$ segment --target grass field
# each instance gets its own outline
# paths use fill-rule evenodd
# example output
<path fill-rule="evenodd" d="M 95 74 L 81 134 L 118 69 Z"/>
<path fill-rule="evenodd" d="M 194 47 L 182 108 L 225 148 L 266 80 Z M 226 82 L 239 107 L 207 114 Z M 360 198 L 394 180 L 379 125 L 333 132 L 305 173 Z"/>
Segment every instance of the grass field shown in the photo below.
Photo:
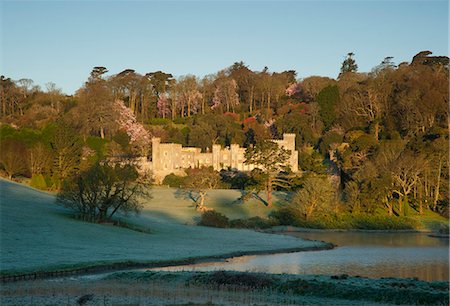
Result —
<path fill-rule="evenodd" d="M 89 300 L 86 305 L 253 305 L 448 305 L 448 282 L 427 282 L 410 279 L 372 279 L 342 275 L 327 276 L 323 275 L 289 275 L 219 271 L 213 272 L 147 272 L 135 272 L 115 273 L 100 279 L 90 279 L 84 276 L 50 280 L 24 281 L 4 284 L 0 289 L 0 302 L 4 305 L 73 305 L 83 299 Z"/>
<path fill-rule="evenodd" d="M 181 260 L 189 258 L 217 256 L 255 252 L 269 252 L 278 250 L 323 247 L 323 243 L 282 235 L 264 234 L 249 230 L 222 229 L 193 226 L 199 215 L 192 206 L 192 201 L 177 194 L 176 189 L 158 188 L 153 191 L 153 199 L 144 201 L 145 207 L 139 216 L 120 217 L 125 221 L 146 229 L 149 233 L 135 231 L 117 226 L 89 223 L 72 219 L 70 211 L 55 205 L 55 195 L 38 191 L 16 183 L 0 180 L 0 222 L 1 234 L 0 239 L 1 255 L 0 262 L 2 274 L 13 274 L 46 270 L 57 270 L 66 268 L 110 264 L 122 262 L 144 263 Z M 226 213 L 231 217 L 240 218 L 257 215 L 264 216 L 269 212 L 266 207 L 255 201 L 243 204 L 233 203 L 240 193 L 232 190 L 216 190 L 207 198 L 207 205 Z"/>
<path fill-rule="evenodd" d="M 200 215 L 195 211 L 192 201 L 185 198 L 174 189 L 164 188 L 154 188 L 152 200 L 143 199 L 145 206 L 140 216 L 120 216 L 123 221 L 145 230 L 141 232 L 121 227 L 83 222 L 72 218 L 70 211 L 56 205 L 54 195 L 0 179 L 0 224 L 1 274 L 10 275 L 40 271 L 48 271 L 127 262 L 155 264 L 192 258 L 225 257 L 230 254 L 239 254 L 328 247 L 320 242 L 304 240 L 290 236 L 266 234 L 248 230 L 223 229 L 194 226 Z M 29 280 L 4 283 L 0 288 L 0 304 L 5 305 L 72 305 L 87 297 L 91 300 L 85 305 L 295 305 L 372 305 L 415 304 L 448 305 L 448 282 L 423 282 L 411 279 L 369 279 L 357 277 L 340 276 L 276 275 L 220 271 L 216 272 L 132 272 L 111 274 L 98 278 L 74 276 L 40 280 Z M 209 195 L 207 205 L 226 215 L 232 219 L 256 216 L 266 217 L 271 210 L 255 200 L 242 204 L 236 202 L 240 192 L 231 190 L 215 190 Z"/>

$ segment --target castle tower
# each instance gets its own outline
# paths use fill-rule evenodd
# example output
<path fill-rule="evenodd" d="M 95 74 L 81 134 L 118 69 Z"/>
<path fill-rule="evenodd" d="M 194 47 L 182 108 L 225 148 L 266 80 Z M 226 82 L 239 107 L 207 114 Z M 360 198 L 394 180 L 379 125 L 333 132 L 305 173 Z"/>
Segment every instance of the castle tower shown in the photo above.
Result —
<path fill-rule="evenodd" d="M 284 133 L 283 135 L 283 139 L 285 144 L 285 148 L 293 152 L 295 151 L 295 142 L 296 134 L 294 133 Z"/>
<path fill-rule="evenodd" d="M 159 138 L 153 137 L 152 140 L 152 156 L 153 170 L 155 171 L 160 170 L 162 169 L 160 151 L 160 145 L 161 139 Z"/>
<path fill-rule="evenodd" d="M 297 172 L 299 171 L 298 166 L 298 152 L 296 149 L 295 142 L 296 134 L 294 133 L 287 133 L 283 134 L 283 136 L 284 148 L 291 151 L 291 156 L 289 160 L 290 167 L 293 172 Z"/>
<path fill-rule="evenodd" d="M 231 144 L 230 147 L 231 157 L 230 164 L 231 168 L 238 169 L 239 149 L 239 145 L 237 144 Z"/>
<path fill-rule="evenodd" d="M 213 144 L 212 147 L 212 163 L 214 170 L 219 171 L 221 170 L 221 166 L 220 165 L 221 161 L 220 157 L 221 151 L 221 146 L 217 144 Z"/>

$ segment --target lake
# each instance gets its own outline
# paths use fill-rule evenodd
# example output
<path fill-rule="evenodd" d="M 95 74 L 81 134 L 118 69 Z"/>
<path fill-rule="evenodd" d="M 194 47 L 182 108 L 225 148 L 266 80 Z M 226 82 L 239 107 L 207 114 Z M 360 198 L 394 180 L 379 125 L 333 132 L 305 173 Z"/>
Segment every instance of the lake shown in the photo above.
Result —
<path fill-rule="evenodd" d="M 155 270 L 176 271 L 188 271 L 193 270 L 200 271 L 223 270 L 245 271 L 271 273 L 306 274 L 344 274 L 374 278 L 391 277 L 411 278 L 415 277 L 427 281 L 440 280 L 449 281 L 449 238 L 435 238 L 423 233 L 378 233 L 356 232 L 298 232 L 289 234 L 298 237 L 315 240 L 320 240 L 333 243 L 338 246 L 331 250 L 288 253 L 269 255 L 244 256 L 229 259 L 223 262 L 205 263 L 190 265 L 153 269 Z"/>

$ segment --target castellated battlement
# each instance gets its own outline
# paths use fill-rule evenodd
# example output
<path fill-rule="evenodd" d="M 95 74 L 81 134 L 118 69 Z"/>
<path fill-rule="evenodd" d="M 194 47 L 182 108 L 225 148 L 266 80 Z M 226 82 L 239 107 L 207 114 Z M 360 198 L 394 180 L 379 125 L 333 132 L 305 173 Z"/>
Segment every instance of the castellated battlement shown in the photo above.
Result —
<path fill-rule="evenodd" d="M 160 183 L 166 175 L 173 173 L 179 175 L 184 174 L 184 169 L 206 167 L 212 166 L 217 171 L 230 168 L 242 171 L 250 171 L 254 169 L 254 165 L 244 164 L 245 158 L 245 149 L 236 144 L 231 144 L 230 147 L 223 148 L 219 145 L 215 144 L 212 145 L 212 152 L 201 152 L 201 148 L 191 147 L 183 147 L 179 144 L 173 143 L 161 143 L 160 138 L 152 138 L 152 161 L 140 166 L 152 171 L 155 181 Z M 272 140 L 285 149 L 290 150 L 291 154 L 289 161 L 290 168 L 294 172 L 298 172 L 298 151 L 295 150 L 295 134 L 283 134 L 283 139 L 277 140 Z"/>

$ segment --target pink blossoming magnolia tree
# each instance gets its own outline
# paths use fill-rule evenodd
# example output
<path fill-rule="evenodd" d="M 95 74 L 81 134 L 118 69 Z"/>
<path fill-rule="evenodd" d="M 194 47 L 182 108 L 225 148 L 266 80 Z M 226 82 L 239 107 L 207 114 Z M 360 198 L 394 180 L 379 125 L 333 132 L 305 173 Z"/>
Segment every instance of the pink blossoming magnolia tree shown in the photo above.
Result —
<path fill-rule="evenodd" d="M 285 92 L 287 96 L 291 97 L 298 93 L 299 91 L 299 84 L 297 83 L 292 83 L 286 90 Z"/>
<path fill-rule="evenodd" d="M 115 106 L 118 111 L 119 115 L 117 121 L 119 128 L 125 131 L 130 138 L 130 143 L 138 154 L 145 155 L 146 149 L 149 146 L 151 139 L 150 133 L 139 123 L 137 121 L 135 116 L 131 110 L 124 105 L 123 101 L 119 100 L 115 100 Z"/>

